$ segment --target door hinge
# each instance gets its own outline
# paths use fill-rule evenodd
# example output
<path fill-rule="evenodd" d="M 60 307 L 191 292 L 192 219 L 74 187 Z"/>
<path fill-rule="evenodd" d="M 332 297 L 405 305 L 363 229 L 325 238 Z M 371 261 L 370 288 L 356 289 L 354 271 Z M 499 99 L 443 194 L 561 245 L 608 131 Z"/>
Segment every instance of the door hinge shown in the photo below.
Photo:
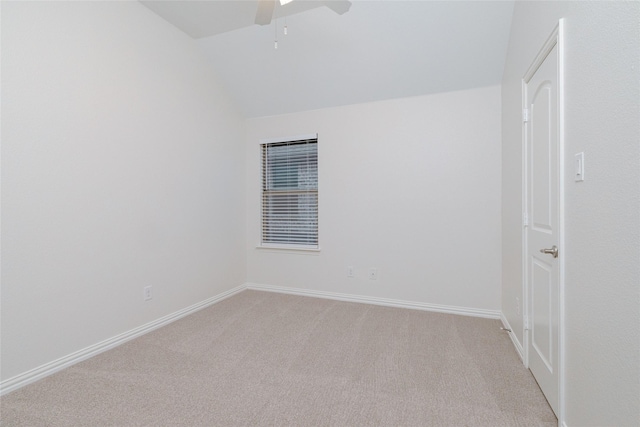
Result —
<path fill-rule="evenodd" d="M 524 318 L 524 328 L 525 330 L 529 330 L 529 318 L 530 317 L 526 316 Z"/>
<path fill-rule="evenodd" d="M 523 122 L 529 122 L 530 120 L 530 110 L 528 109 L 523 109 L 523 113 L 522 118 L 523 116 Z"/>
<path fill-rule="evenodd" d="M 529 213 L 525 212 L 523 214 L 523 226 L 526 227 L 529 225 L 529 221 L 528 214 Z"/>

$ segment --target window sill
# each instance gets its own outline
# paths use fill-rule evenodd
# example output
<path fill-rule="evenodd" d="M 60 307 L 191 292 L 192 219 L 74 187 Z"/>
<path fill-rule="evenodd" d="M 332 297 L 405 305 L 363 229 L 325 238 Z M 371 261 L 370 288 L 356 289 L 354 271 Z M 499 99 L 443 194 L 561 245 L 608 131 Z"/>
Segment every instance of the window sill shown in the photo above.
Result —
<path fill-rule="evenodd" d="M 320 247 L 307 247 L 291 245 L 262 245 L 258 244 L 255 249 L 277 252 L 291 253 L 300 254 L 317 255 L 320 251 Z"/>

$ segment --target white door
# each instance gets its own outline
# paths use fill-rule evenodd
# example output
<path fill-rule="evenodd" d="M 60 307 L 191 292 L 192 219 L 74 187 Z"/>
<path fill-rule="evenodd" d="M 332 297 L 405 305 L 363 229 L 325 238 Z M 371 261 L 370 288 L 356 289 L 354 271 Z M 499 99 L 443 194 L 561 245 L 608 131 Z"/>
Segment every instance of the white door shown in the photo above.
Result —
<path fill-rule="evenodd" d="M 526 278 L 528 318 L 525 322 L 528 327 L 527 353 L 529 367 L 554 412 L 558 415 L 559 397 L 559 344 L 559 302 L 560 270 L 559 261 L 562 256 L 560 233 L 560 214 L 559 135 L 560 112 L 558 91 L 559 71 L 558 44 L 551 39 L 545 46 L 525 77 L 525 116 L 526 166 L 526 210 L 528 218 L 526 230 Z"/>

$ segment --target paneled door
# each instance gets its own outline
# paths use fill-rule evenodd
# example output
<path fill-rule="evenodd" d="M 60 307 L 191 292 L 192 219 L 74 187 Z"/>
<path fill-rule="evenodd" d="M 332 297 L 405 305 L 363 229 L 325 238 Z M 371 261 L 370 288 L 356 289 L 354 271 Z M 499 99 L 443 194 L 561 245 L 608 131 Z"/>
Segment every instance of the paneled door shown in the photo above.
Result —
<path fill-rule="evenodd" d="M 560 101 L 558 88 L 559 76 L 559 51 L 557 33 L 545 45 L 533 63 L 524 79 L 524 120 L 526 181 L 526 248 L 526 268 L 527 310 L 525 324 L 528 328 L 527 351 L 528 365 L 554 412 L 558 415 L 560 376 L 559 346 L 560 262 L 562 255 L 560 234 L 560 127 Z"/>

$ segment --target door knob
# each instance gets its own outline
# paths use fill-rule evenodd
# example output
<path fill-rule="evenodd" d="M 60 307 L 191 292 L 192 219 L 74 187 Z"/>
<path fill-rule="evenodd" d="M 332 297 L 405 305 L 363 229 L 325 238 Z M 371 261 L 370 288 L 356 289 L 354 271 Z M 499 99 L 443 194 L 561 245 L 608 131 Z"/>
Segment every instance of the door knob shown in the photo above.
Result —
<path fill-rule="evenodd" d="M 552 248 L 548 249 L 540 249 L 540 252 L 544 254 L 549 254 L 553 255 L 554 259 L 558 257 L 558 249 L 556 245 L 553 245 Z"/>

